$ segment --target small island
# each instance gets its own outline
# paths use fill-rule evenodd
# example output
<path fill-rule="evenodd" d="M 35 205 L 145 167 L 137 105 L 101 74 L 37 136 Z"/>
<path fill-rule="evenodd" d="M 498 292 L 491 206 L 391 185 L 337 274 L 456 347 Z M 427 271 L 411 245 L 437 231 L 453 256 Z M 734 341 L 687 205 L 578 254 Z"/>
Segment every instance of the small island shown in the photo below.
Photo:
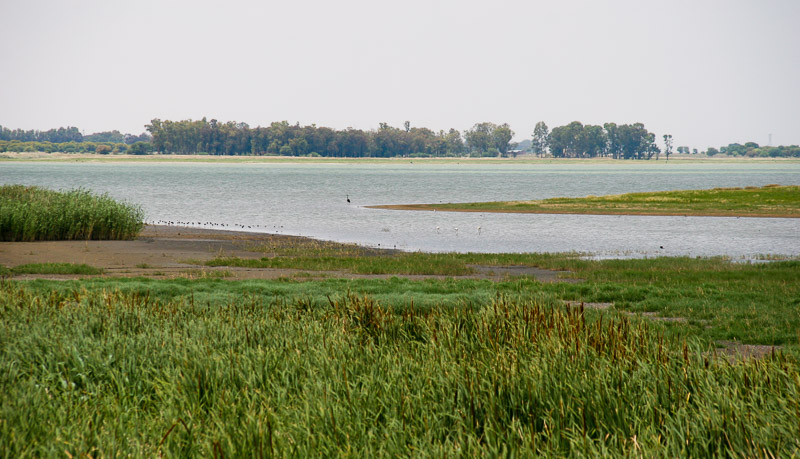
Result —
<path fill-rule="evenodd" d="M 384 205 L 368 207 L 381 209 L 431 211 L 515 213 L 561 214 L 632 215 L 758 217 L 787 218 L 800 218 L 800 186 L 767 185 L 762 187 L 728 188 L 716 188 L 708 190 L 690 190 L 636 193 L 604 196 L 589 196 L 581 198 L 555 198 L 540 200 L 431 204 Z"/>

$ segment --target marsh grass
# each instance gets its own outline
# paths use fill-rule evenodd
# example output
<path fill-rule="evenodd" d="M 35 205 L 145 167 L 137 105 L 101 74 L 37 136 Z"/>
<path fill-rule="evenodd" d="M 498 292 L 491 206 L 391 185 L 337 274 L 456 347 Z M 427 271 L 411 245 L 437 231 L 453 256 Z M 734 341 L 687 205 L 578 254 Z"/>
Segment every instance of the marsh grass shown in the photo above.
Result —
<path fill-rule="evenodd" d="M 615 308 L 631 312 L 654 313 L 658 316 L 684 318 L 688 323 L 663 324 L 675 333 L 701 336 L 708 340 L 737 340 L 753 344 L 778 345 L 797 343 L 796 330 L 800 329 L 800 261 L 778 261 L 766 263 L 739 263 L 723 258 L 662 257 L 654 259 L 586 260 L 575 254 L 393 254 L 360 258 L 342 257 L 296 257 L 266 258 L 251 260 L 235 258 L 214 259 L 207 263 L 212 266 L 238 266 L 295 269 L 306 271 L 333 271 L 393 275 L 410 274 L 452 276 L 471 274 L 473 270 L 469 265 L 494 266 L 528 266 L 560 271 L 560 277 L 583 280 L 577 283 L 539 283 L 523 277 L 519 280 L 509 279 L 509 286 L 517 282 L 530 288 L 550 292 L 562 300 L 613 303 Z"/>
<path fill-rule="evenodd" d="M 28 187 L 20 185 L 0 185 L 0 241 L 78 240 L 133 239 L 143 227 L 143 211 L 139 207 L 116 201 L 106 195 L 96 195 L 81 189 L 63 192 L 59 192 L 36 187 Z"/>
<path fill-rule="evenodd" d="M 90 266 L 86 264 L 58 263 L 37 263 L 33 264 L 27 264 L 15 266 L 9 270 L 14 274 L 53 274 L 76 275 L 98 275 L 104 272 L 102 269 Z"/>
<path fill-rule="evenodd" d="M 389 255 L 369 257 L 357 256 L 306 256 L 284 257 L 263 257 L 259 259 L 250 259 L 233 257 L 225 258 L 217 258 L 204 262 L 208 266 L 229 266 L 255 268 L 291 269 L 326 271 L 339 271 L 363 274 L 431 275 L 454 276 L 471 274 L 475 271 L 463 263 L 456 255 L 448 254 L 401 253 Z"/>
<path fill-rule="evenodd" d="M 547 295 L 514 296 L 497 295 L 480 304 L 396 309 L 366 294 L 345 291 L 324 297 L 268 295 L 246 292 L 207 302 L 194 295 L 165 300 L 148 292 L 76 288 L 74 283 L 60 290 L 39 290 L 37 284 L 0 283 L 0 414 L 0 451 L 4 457 L 70 455 L 121 456 L 327 456 L 350 455 L 375 457 L 477 455 L 695 456 L 790 456 L 799 452 L 800 384 L 797 361 L 778 352 L 764 359 L 728 363 L 691 340 L 667 338 L 644 322 L 561 306 Z M 165 283 L 150 284 L 201 286 L 189 281 Z"/>
<path fill-rule="evenodd" d="M 557 198 L 529 201 L 486 202 L 465 203 L 376 206 L 375 207 L 404 209 L 409 210 L 433 210 L 501 212 L 600 214 L 673 215 L 764 217 L 800 217 L 800 186 L 767 185 L 763 187 L 725 188 L 717 188 L 709 190 L 688 190 L 638 193 L 604 196 L 590 196 L 579 198 Z"/>

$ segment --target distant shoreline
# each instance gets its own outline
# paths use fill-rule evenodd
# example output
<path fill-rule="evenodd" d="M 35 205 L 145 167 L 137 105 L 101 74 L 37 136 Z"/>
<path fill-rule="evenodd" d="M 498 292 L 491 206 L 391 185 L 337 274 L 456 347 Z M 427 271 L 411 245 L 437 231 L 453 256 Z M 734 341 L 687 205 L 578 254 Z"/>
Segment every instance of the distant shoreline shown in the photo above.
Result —
<path fill-rule="evenodd" d="M 528 155 L 522 155 L 515 158 L 432 157 L 415 158 L 405 157 L 378 158 L 372 157 L 309 157 L 287 156 L 228 156 L 206 155 L 166 155 L 162 154 L 148 155 L 105 155 L 91 153 L 2 152 L 0 156 L 0 162 L 93 162 L 184 163 L 356 163 L 407 164 L 413 163 L 434 164 L 453 164 L 458 163 L 481 164 L 666 164 L 670 162 L 681 163 L 800 163 L 800 158 L 757 158 L 718 156 L 710 157 L 699 155 L 671 155 L 669 161 L 664 159 L 638 160 L 624 160 L 608 158 L 539 158 Z"/>

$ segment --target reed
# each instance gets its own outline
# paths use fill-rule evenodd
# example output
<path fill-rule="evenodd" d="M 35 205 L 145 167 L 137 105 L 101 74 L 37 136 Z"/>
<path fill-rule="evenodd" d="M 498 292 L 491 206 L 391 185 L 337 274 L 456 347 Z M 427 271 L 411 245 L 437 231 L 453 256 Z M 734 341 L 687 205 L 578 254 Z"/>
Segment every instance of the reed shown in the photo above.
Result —
<path fill-rule="evenodd" d="M 28 187 L 20 185 L 5 185 L 0 188 L 0 241 L 81 240 L 109 240 L 133 239 L 143 227 L 143 212 L 140 207 L 125 203 L 118 202 L 106 195 L 97 195 L 85 190 L 79 189 L 63 192 L 59 192 L 36 187 Z"/>
<path fill-rule="evenodd" d="M 145 291 L 125 292 L 114 289 L 36 290 L 35 285 L 6 281 L 0 287 L 0 454 L 5 457 L 76 456 L 193 456 L 244 457 L 352 455 L 377 457 L 481 455 L 540 456 L 791 456 L 800 453 L 800 367 L 795 359 L 777 352 L 765 359 L 730 362 L 694 342 L 664 337 L 645 322 L 563 306 L 546 296 L 517 297 L 500 295 L 480 304 L 396 310 L 367 295 L 345 291 L 324 299 L 243 293 L 215 301 L 199 301 L 193 294 L 166 301 Z"/>

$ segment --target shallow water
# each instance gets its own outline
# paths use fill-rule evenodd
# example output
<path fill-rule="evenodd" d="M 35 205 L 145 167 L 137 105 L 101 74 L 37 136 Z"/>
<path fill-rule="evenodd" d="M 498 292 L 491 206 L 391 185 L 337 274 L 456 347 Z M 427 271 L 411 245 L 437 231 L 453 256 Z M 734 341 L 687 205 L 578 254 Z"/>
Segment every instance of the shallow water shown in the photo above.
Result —
<path fill-rule="evenodd" d="M 772 253 L 800 257 L 800 219 L 778 219 L 715 217 L 664 217 L 418 212 L 366 209 L 367 205 L 536 199 L 560 196 L 572 197 L 646 191 L 763 185 L 767 184 L 800 185 L 800 162 L 751 163 L 691 163 L 657 162 L 527 164 L 447 164 L 399 163 L 386 164 L 338 163 L 223 164 L 215 163 L 66 163 L 0 162 L 0 184 L 15 183 L 44 186 L 55 189 L 86 188 L 142 205 L 149 221 L 200 222 L 226 223 L 230 229 L 282 233 L 407 250 L 477 252 L 584 252 L 600 257 L 643 257 L 667 255 L 708 256 L 718 255 L 749 259 Z"/>

